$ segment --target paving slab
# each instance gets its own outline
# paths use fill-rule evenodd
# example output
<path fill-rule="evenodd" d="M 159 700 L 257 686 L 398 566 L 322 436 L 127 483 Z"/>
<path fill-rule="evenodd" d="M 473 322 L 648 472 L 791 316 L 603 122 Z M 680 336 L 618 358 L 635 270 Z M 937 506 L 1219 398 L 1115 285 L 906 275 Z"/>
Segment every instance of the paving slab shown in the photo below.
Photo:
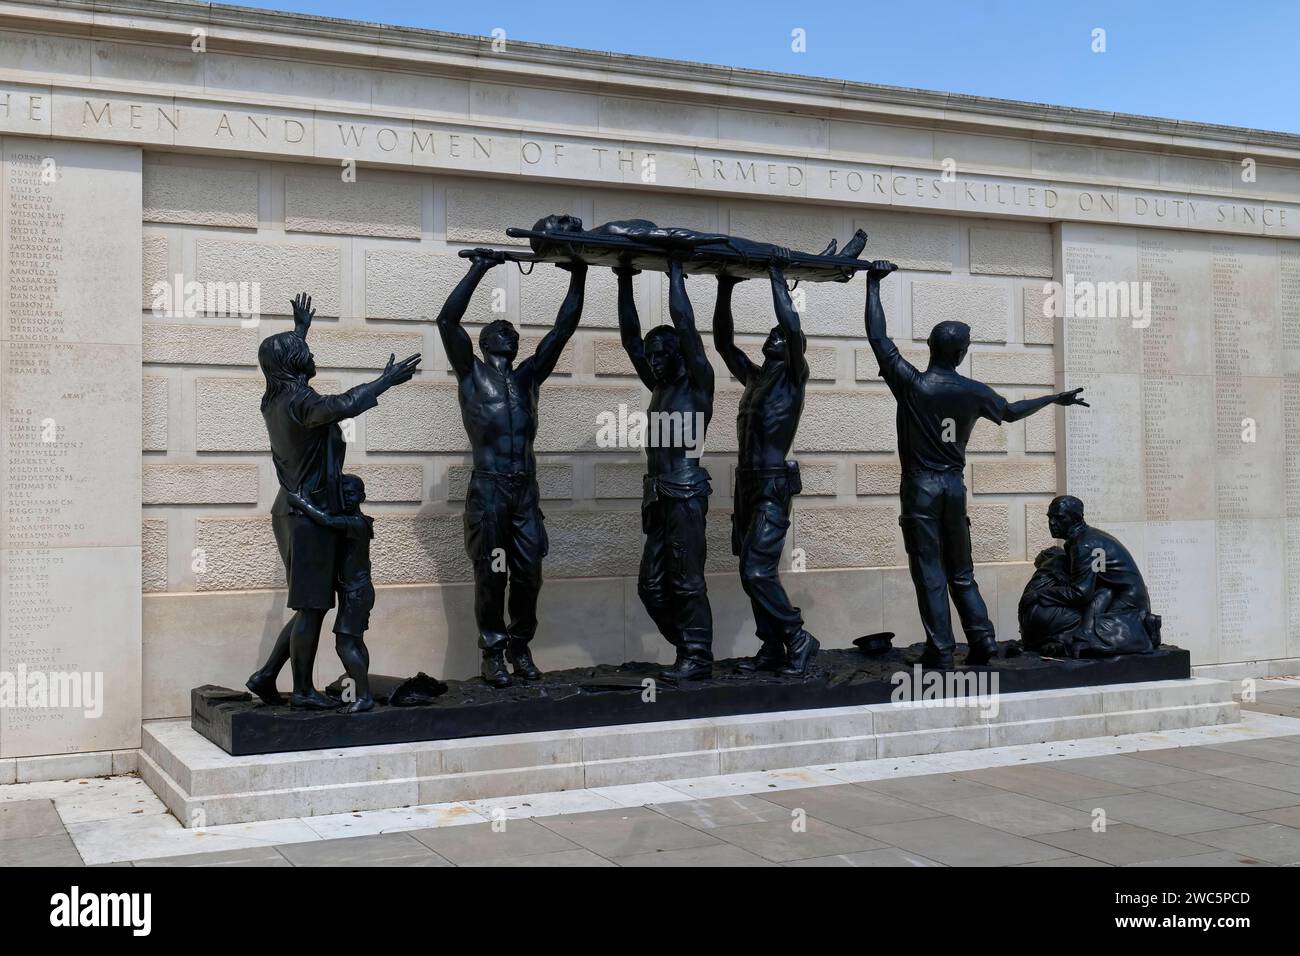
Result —
<path fill-rule="evenodd" d="M 622 867 L 773 867 L 777 864 L 735 845 L 723 844 L 653 852 L 615 858 L 613 862 Z"/>
<path fill-rule="evenodd" d="M 572 851 L 580 847 L 531 819 L 517 819 L 444 828 L 436 828 L 408 831 L 410 836 L 458 866 L 474 865 L 550 853 Z"/>
<path fill-rule="evenodd" d="M 873 825 L 921 819 L 941 815 L 938 810 L 905 801 L 865 787 L 848 785 L 847 786 L 811 788 L 768 795 L 765 799 L 790 809 L 802 809 L 810 816 L 837 826 L 852 829 Z"/>
<path fill-rule="evenodd" d="M 1300 737 L 1284 736 L 1249 740 L 1243 740 L 1220 744 L 1211 745 L 1211 749 L 1227 753 L 1255 757 L 1264 760 L 1287 764 L 1300 767 Z"/>
<path fill-rule="evenodd" d="M 931 808 L 936 804 L 991 795 L 997 792 L 995 788 L 955 774 L 934 774 L 891 780 L 876 780 L 859 783 L 854 785 L 910 803 Z"/>
<path fill-rule="evenodd" d="M 1211 845 L 1188 838 L 1179 837 L 1124 823 L 1111 823 L 1104 831 L 1078 830 L 1036 835 L 1032 838 L 1036 841 L 1110 864 L 1120 866 L 1141 862 L 1185 856 L 1209 852 L 1213 849 Z"/>
<path fill-rule="evenodd" d="M 1065 855 L 1059 848 L 955 817 L 941 817 L 923 820 L 869 827 L 861 832 L 883 842 L 951 866 L 1007 866 L 1050 859 Z"/>
<path fill-rule="evenodd" d="M 1211 747 L 1181 747 L 1141 751 L 1134 752 L 1131 756 L 1138 759 L 1191 771 L 1204 771 L 1212 769 L 1229 768 L 1248 765 L 1257 762 L 1261 759 L 1242 754 L 1229 752 Z"/>
<path fill-rule="evenodd" d="M 734 797 L 719 797 L 706 800 L 685 800 L 662 804 L 651 804 L 649 808 L 681 823 L 698 829 L 707 830 L 720 827 L 790 819 L 790 809 L 772 800 L 777 794 L 771 794 L 764 798 L 750 795 L 742 795 Z M 802 794 L 807 790 L 796 791 Z"/>
<path fill-rule="evenodd" d="M 1238 853 L 1247 857 L 1282 865 L 1300 865 L 1300 829 L 1274 823 L 1259 823 L 1253 825 L 1193 834 L 1188 837 L 1209 846 Z"/>
<path fill-rule="evenodd" d="M 1300 805 L 1269 810 L 1253 812 L 1248 815 L 1264 821 L 1278 823 L 1300 829 Z"/>
<path fill-rule="evenodd" d="M 1061 769 L 1059 765 L 1061 761 L 998 767 L 970 771 L 962 775 L 967 779 L 986 784 L 993 787 L 1052 802 L 1063 802 L 1073 799 L 1094 798 L 1133 791 L 1133 787 L 1106 781 Z"/>
<path fill-rule="evenodd" d="M 1297 804 L 1297 793 L 1266 787 L 1227 777 L 1207 775 L 1197 779 L 1150 788 L 1150 792 L 1200 804 L 1235 813 L 1245 813 L 1289 807 Z"/>
<path fill-rule="evenodd" d="M 1151 792 L 1139 792 L 1109 797 L 1094 801 L 1090 800 L 1070 802 L 1069 806 L 1092 813 L 1098 810 L 1105 811 L 1107 823 L 1119 822 L 1132 824 L 1161 833 L 1177 836 L 1203 831 L 1248 825 L 1254 821 L 1249 817 Z"/>
<path fill-rule="evenodd" d="M 596 867 L 612 868 L 618 865 L 583 848 L 576 848 L 571 850 L 562 850 L 526 856 L 497 858 L 489 861 L 476 862 L 461 865 L 470 866 L 514 867 L 561 867 L 565 868 Z"/>
<path fill-rule="evenodd" d="M 37 799 L 33 800 L 0 803 L 0 841 L 16 839 L 32 839 L 56 835 L 66 835 L 65 827 L 52 799 Z"/>
<path fill-rule="evenodd" d="M 1130 864 L 1133 867 L 1227 868 L 1255 867 L 1271 867 L 1276 865 L 1228 851 L 1219 851 L 1188 856 Z"/>
<path fill-rule="evenodd" d="M 1254 784 L 1258 786 L 1300 794 L 1300 764 L 1295 765 L 1277 762 L 1266 761 L 1247 766 L 1206 771 L 1210 775 L 1227 777 L 1242 782 Z"/>
<path fill-rule="evenodd" d="M 139 867 L 289 867 L 294 865 L 274 847 L 254 847 L 245 849 L 191 854 L 136 861 L 132 865 Z"/>
<path fill-rule="evenodd" d="M 745 849 L 773 862 L 784 862 L 887 847 L 886 842 L 810 817 L 803 822 L 803 829 L 793 829 L 791 820 L 757 823 L 716 829 L 711 832 L 722 840 Z"/>
<path fill-rule="evenodd" d="M 406 833 L 398 833 L 344 838 L 296 844 L 288 844 L 278 847 L 279 852 L 295 866 L 392 866 L 410 858 L 427 859 L 435 856 L 435 852 Z"/>
<path fill-rule="evenodd" d="M 891 847 L 794 861 L 783 864 L 792 867 L 942 867 L 942 864 L 919 855 Z"/>
<path fill-rule="evenodd" d="M 1193 779 L 1197 776 L 1196 772 L 1158 764 L 1126 754 L 1109 755 L 1065 760 L 1055 764 L 1057 769 L 1095 778 L 1129 788 L 1144 788 Z"/>
<path fill-rule="evenodd" d="M 571 816 L 542 818 L 536 822 L 553 832 L 608 859 L 657 851 L 717 844 L 718 840 L 709 833 L 685 825 L 647 808 L 621 808 Z"/>
<path fill-rule="evenodd" d="M 36 837 L 8 839 L 0 842 L 0 867 L 45 867 L 84 866 L 83 860 L 70 837 L 65 832 Z"/>
<path fill-rule="evenodd" d="M 969 800 L 938 804 L 934 808 L 947 814 L 1010 833 L 1022 836 L 1089 827 L 1092 821 L 1091 813 L 1020 794 L 1008 792 Z"/>

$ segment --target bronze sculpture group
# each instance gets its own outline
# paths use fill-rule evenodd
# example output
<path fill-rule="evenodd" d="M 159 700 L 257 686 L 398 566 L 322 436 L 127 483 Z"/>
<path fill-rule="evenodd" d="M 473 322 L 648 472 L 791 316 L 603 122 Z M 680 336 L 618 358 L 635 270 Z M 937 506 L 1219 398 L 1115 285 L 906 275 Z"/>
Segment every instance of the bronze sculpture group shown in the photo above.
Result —
<path fill-rule="evenodd" d="M 999 648 L 974 576 L 963 474 L 967 441 L 977 420 L 1016 421 L 1052 404 L 1085 405 L 1077 390 L 1013 402 L 956 371 L 969 348 L 969 327 L 944 321 L 930 332 L 928 368 L 911 366 L 887 336 L 879 283 L 897 268 L 887 261 L 859 261 L 867 236 L 860 229 L 839 251 L 834 240 L 819 254 L 640 220 L 613 222 L 587 231 L 574 216 L 548 216 L 529 229 L 507 231 L 530 242 L 531 253 L 465 250 L 470 266 L 435 319 L 457 381 L 459 403 L 473 458 L 464 514 L 465 547 L 473 568 L 475 613 L 483 681 L 498 688 L 542 678 L 530 649 L 548 541 L 539 499 L 534 452 L 540 390 L 580 323 L 588 264 L 613 268 L 618 282 L 617 308 L 622 345 L 651 397 L 647 413 L 701 422 L 683 441 L 647 443 L 641 514 L 644 543 L 637 588 L 645 610 L 676 655 L 660 676 L 673 684 L 708 679 L 713 673 L 713 624 L 705 577 L 706 525 L 711 483 L 699 459 L 714 400 L 714 375 L 686 289 L 686 273 L 716 275 L 713 343 L 727 368 L 744 386 L 737 418 L 738 455 L 731 534 L 743 588 L 753 608 L 759 647 L 739 668 L 797 679 L 810 675 L 819 646 L 781 584 L 778 567 L 800 483 L 798 463 L 787 459 L 800 421 L 809 373 L 804 335 L 787 280 L 846 281 L 858 271 L 867 272 L 865 334 L 897 406 L 903 536 L 926 638 L 923 666 L 954 667 L 950 595 L 968 640 L 967 665 L 988 664 Z M 331 710 L 340 704 L 312 686 L 312 667 L 324 615 L 339 597 L 335 644 L 355 693 L 344 709 L 356 713 L 373 708 L 364 635 L 374 597 L 368 556 L 373 523 L 358 510 L 365 491 L 358 478 L 343 474 L 344 443 L 338 423 L 374 407 L 385 390 L 412 378 L 421 356 L 390 362 L 378 378 L 339 395 L 321 396 L 308 384 L 316 371 L 306 339 L 313 313 L 306 295 L 294 299 L 295 329 L 266 338 L 258 353 L 267 386 L 262 405 L 280 489 L 272 509 L 273 529 L 286 570 L 292 614 L 266 662 L 246 684 L 264 703 L 283 703 L 275 677 L 292 660 L 294 708 Z M 1053 535 L 1067 540 L 1067 550 L 1041 559 L 1020 608 L 1028 648 L 1074 656 L 1147 651 L 1159 644 L 1159 625 L 1131 556 L 1115 538 L 1086 525 L 1078 499 L 1061 497 L 1049 513 Z M 481 329 L 477 356 L 461 321 L 483 276 L 504 261 L 551 262 L 571 274 L 554 326 L 532 354 L 516 365 L 519 336 L 511 322 L 498 318 Z M 738 282 L 761 276 L 770 282 L 776 319 L 756 364 L 735 344 L 731 293 Z M 668 273 L 670 324 L 641 332 L 631 281 L 643 267 Z"/>

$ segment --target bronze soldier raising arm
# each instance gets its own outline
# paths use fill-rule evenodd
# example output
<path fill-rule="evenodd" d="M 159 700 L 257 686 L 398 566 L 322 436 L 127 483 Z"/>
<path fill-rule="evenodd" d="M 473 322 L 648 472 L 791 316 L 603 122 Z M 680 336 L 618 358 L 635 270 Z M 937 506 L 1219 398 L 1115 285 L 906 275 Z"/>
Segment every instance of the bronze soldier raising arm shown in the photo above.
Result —
<path fill-rule="evenodd" d="M 879 282 L 898 267 L 884 260 L 871 263 L 867 271 L 866 332 L 883 377 L 897 401 L 896 431 L 902 471 L 900 522 L 927 643 L 921 663 L 936 667 L 952 667 L 955 643 L 952 631 L 948 594 L 956 607 L 970 648 L 966 664 L 985 664 L 997 654 L 995 632 L 974 577 L 964 475 L 966 446 L 977 420 L 982 417 L 998 424 L 1018 420 L 1051 405 L 1088 405 L 1079 397 L 1080 389 L 1010 403 L 988 386 L 956 372 L 970 345 L 970 327 L 963 322 L 940 321 L 929 333 L 930 362 L 923 373 L 905 360 L 887 334 Z"/>
<path fill-rule="evenodd" d="M 545 335 L 534 354 L 515 367 L 519 337 L 512 323 L 501 318 L 487 324 L 478 336 L 483 358 L 475 357 L 469 336 L 460 324 L 474 292 L 485 274 L 504 259 L 500 252 L 479 248 L 471 258 L 471 267 L 447 299 L 436 321 L 459 385 L 458 399 L 472 451 L 473 467 L 465 504 L 465 539 L 475 578 L 475 613 L 482 656 L 481 676 L 492 686 L 503 687 L 511 683 L 507 654 L 515 677 L 528 680 L 541 678 L 528 647 L 537 629 L 536 606 L 542 580 L 542 561 L 549 548 L 539 501 L 533 445 L 537 429 L 539 387 L 555 368 L 564 347 L 577 329 L 583 307 L 586 267 L 582 262 L 556 264 L 571 273 L 570 285 L 552 329 Z M 507 582 L 509 586 L 509 627 L 505 622 Z"/>
<path fill-rule="evenodd" d="M 642 382 L 652 391 L 648 412 L 650 439 L 646 446 L 647 472 L 643 482 L 642 525 L 646 537 L 638 579 L 638 593 L 650 617 L 676 652 L 675 664 L 661 673 L 670 682 L 708 678 L 712 672 L 712 619 L 704 572 L 706 549 L 705 527 L 711 486 L 709 473 L 698 463 L 713 407 L 714 373 L 694 322 L 681 261 L 673 258 L 669 266 L 669 310 L 673 325 L 655 327 L 642 340 L 631 280 L 637 269 L 617 267 L 620 330 L 624 347 Z"/>
<path fill-rule="evenodd" d="M 769 273 L 777 322 L 763 345 L 764 364 L 756 366 L 735 343 L 731 301 L 736 279 L 719 275 L 714 321 L 714 344 L 731 373 L 745 386 L 736 419 L 739 451 L 733 512 L 732 551 L 740 557 L 741 582 L 751 601 L 761 645 L 758 654 L 740 665 L 743 670 L 776 670 L 793 677 L 806 675 L 820 644 L 804 629 L 800 609 L 793 606 L 779 579 L 778 566 L 790 521 L 792 499 L 801 489 L 797 462 L 786 460 L 799 425 L 809 371 L 805 356 L 806 344 L 779 260 L 770 266 Z"/>

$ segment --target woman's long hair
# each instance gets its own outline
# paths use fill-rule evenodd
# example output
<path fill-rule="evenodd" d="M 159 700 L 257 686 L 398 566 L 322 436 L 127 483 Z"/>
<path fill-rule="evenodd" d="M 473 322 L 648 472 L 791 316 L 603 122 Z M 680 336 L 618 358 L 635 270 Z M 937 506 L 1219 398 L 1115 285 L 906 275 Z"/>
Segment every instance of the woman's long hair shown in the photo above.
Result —
<path fill-rule="evenodd" d="M 265 410 L 268 404 L 283 391 L 306 381 L 312 362 L 312 357 L 305 340 L 294 331 L 285 331 L 269 337 L 261 343 L 258 353 L 258 362 L 266 380 L 266 389 L 261 401 L 261 410 Z"/>

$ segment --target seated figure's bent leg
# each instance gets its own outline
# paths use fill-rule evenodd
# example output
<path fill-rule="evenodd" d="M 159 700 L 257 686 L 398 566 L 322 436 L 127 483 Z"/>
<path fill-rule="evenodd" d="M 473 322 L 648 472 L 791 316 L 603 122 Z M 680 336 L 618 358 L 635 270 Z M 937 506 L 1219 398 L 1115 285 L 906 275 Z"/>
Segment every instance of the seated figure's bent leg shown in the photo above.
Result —
<path fill-rule="evenodd" d="M 1053 605 L 1038 604 L 1025 610 L 1021 615 L 1021 635 L 1025 649 L 1039 651 L 1049 648 L 1060 653 L 1060 648 L 1052 646 L 1070 642 L 1081 624 L 1081 617 L 1075 609 Z"/>

